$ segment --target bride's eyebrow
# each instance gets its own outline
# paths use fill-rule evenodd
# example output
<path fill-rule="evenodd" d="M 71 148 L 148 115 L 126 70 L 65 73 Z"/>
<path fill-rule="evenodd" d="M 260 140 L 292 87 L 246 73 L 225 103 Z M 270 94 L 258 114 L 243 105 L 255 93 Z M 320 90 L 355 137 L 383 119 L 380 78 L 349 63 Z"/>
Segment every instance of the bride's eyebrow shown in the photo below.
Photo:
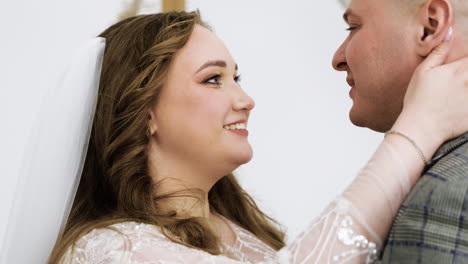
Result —
<path fill-rule="evenodd" d="M 212 61 L 209 61 L 203 64 L 196 72 L 197 73 L 201 71 L 206 68 L 211 67 L 221 67 L 225 68 L 227 67 L 227 63 L 225 61 L 221 60 L 216 60 Z M 235 64 L 235 71 L 239 70 L 238 69 L 238 64 Z"/>
<path fill-rule="evenodd" d="M 215 66 L 218 67 L 223 67 L 225 68 L 227 64 L 226 63 L 225 61 L 221 60 L 217 60 L 213 61 L 209 61 L 203 64 L 196 72 L 197 73 L 206 68 Z"/>

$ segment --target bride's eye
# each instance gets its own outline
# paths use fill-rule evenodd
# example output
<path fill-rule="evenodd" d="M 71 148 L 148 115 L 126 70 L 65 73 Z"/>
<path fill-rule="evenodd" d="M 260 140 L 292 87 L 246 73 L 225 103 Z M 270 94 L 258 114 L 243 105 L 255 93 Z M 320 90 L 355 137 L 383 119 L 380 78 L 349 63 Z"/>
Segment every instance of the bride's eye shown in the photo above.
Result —
<path fill-rule="evenodd" d="M 221 84 L 220 80 L 221 76 L 220 74 L 216 74 L 216 75 L 211 76 L 203 81 L 203 83 L 209 84 L 213 84 L 217 85 Z"/>

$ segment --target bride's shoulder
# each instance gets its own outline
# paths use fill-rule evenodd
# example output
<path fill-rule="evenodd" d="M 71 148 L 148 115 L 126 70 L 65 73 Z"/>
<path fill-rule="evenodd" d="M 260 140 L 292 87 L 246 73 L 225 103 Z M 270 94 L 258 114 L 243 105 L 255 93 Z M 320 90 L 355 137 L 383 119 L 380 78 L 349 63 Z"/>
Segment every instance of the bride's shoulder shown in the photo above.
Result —
<path fill-rule="evenodd" d="M 149 224 L 130 221 L 117 223 L 103 228 L 94 229 L 77 241 L 77 245 L 86 244 L 89 246 L 94 246 L 97 244 L 101 244 L 105 245 L 118 243 L 122 247 L 127 246 L 125 247 L 131 246 L 135 249 L 135 246 L 143 242 L 147 243 L 153 241 L 161 242 L 161 240 L 170 241 L 167 237 L 162 234 L 159 227 Z"/>
<path fill-rule="evenodd" d="M 70 247 L 65 254 L 63 263 L 96 263 L 100 263 L 106 260 L 114 260 L 118 259 L 124 261 L 118 263 L 126 263 L 125 259 L 131 259 L 135 253 L 150 245 L 157 246 L 164 246 L 164 244 L 172 244 L 172 242 L 164 236 L 156 226 L 148 224 L 129 221 L 115 224 L 106 227 L 93 229 L 89 232 L 77 240 L 73 247 Z M 103 262 L 106 263 L 114 263 L 112 262 Z"/>
<path fill-rule="evenodd" d="M 125 242 L 126 240 L 129 242 L 143 238 L 164 238 L 165 236 L 161 233 L 159 228 L 156 226 L 148 224 L 130 221 L 118 223 L 104 227 L 94 229 L 79 239 L 76 244 L 78 245 L 88 244 L 93 240 L 93 245 L 97 242 L 105 243 L 115 241 Z"/>

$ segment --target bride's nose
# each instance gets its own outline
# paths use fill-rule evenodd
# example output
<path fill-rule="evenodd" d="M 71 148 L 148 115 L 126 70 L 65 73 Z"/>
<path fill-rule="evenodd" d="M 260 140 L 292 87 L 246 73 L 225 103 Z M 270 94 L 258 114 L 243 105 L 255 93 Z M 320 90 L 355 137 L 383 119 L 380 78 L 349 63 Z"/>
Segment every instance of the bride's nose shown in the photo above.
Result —
<path fill-rule="evenodd" d="M 236 93 L 234 99 L 233 105 L 233 109 L 236 111 L 242 111 L 240 110 L 250 111 L 254 108 L 255 104 L 255 101 L 245 92 L 240 88 L 239 88 Z"/>

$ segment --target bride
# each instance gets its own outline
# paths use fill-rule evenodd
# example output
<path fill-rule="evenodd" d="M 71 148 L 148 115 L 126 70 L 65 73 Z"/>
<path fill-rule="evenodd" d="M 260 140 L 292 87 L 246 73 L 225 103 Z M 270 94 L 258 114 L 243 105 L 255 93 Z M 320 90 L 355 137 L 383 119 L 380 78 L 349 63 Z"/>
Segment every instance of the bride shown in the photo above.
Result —
<path fill-rule="evenodd" d="M 400 204 L 423 170 L 423 158 L 429 158 L 442 143 L 468 130 L 468 99 L 467 74 L 453 75 L 468 65 L 467 60 L 438 67 L 445 59 L 450 41 L 444 42 L 423 62 L 414 75 L 407 92 L 403 111 L 392 129 L 395 133 L 388 134 L 368 163 L 342 195 L 332 202 L 291 245 L 285 245 L 283 233 L 276 222 L 261 211 L 250 196 L 240 186 L 232 172 L 252 158 L 252 149 L 248 141 L 248 118 L 256 103 L 239 87 L 238 66 L 225 46 L 201 20 L 198 13 L 172 12 L 131 17 L 110 27 L 100 35 L 106 42 L 96 110 L 84 167 L 68 221 L 49 258 L 49 263 L 264 263 L 370 263 L 378 261 L 379 250 Z M 446 87 L 436 87 L 443 82 Z"/>

